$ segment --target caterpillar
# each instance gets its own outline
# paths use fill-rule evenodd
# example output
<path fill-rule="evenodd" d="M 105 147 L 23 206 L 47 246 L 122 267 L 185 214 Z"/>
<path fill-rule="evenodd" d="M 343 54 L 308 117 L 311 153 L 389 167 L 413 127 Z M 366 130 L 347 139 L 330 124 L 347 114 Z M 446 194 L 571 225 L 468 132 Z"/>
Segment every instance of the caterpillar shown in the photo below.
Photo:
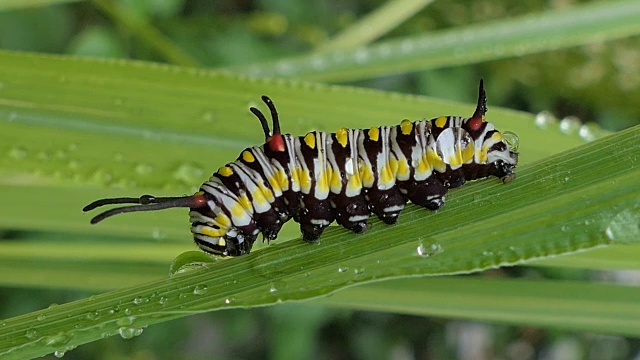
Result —
<path fill-rule="evenodd" d="M 198 247 L 206 252 L 223 256 L 248 255 L 260 232 L 267 241 L 275 239 L 283 224 L 292 218 L 299 223 L 303 241 L 316 242 L 325 228 L 334 221 L 355 233 L 365 232 L 371 212 L 386 224 L 394 224 L 408 201 L 433 211 L 443 207 L 448 189 L 459 187 L 467 181 L 494 176 L 506 183 L 515 178 L 514 169 L 518 160 L 518 137 L 510 132 L 501 133 L 484 117 L 487 111 L 485 90 L 481 79 L 476 110 L 471 117 L 447 116 L 412 122 L 404 119 L 399 125 L 354 129 L 340 128 L 334 133 L 312 131 L 300 137 L 281 133 L 278 113 L 272 100 L 266 96 L 261 97 L 271 112 L 272 126 L 270 130 L 264 114 L 253 106 L 249 110 L 259 119 L 265 138 L 265 144 L 244 149 L 236 160 L 221 167 L 200 188 L 194 195 L 178 197 L 155 197 L 147 194 L 137 198 L 110 198 L 97 200 L 83 208 L 85 212 L 104 205 L 121 204 L 138 204 L 110 209 L 92 218 L 94 224 L 114 215 L 128 212 L 149 211 L 178 207 L 190 208 L 191 231 Z"/>

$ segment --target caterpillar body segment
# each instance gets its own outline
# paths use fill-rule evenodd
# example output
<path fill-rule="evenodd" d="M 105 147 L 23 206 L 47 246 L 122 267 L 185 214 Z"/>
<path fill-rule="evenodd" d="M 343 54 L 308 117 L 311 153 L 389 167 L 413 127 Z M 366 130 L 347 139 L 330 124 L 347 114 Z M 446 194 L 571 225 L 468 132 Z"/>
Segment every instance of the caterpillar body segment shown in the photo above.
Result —
<path fill-rule="evenodd" d="M 122 212 L 143 211 L 172 207 L 190 207 L 191 230 L 196 243 L 203 251 L 224 256 L 236 256 L 248 253 L 260 233 L 269 241 L 275 239 L 283 224 L 292 218 L 299 223 L 304 241 L 317 241 L 324 229 L 333 221 L 356 233 L 366 231 L 370 213 L 389 225 L 396 222 L 407 201 L 435 211 L 443 206 L 448 189 L 463 185 L 467 181 L 494 176 L 506 183 L 515 177 L 514 169 L 518 160 L 516 135 L 509 133 L 499 133 L 491 123 L 485 121 L 486 97 L 481 80 L 477 107 L 472 117 L 448 116 L 412 122 L 404 119 L 399 125 L 374 127 L 367 129 L 339 129 L 334 133 L 315 131 L 299 136 L 281 133 L 278 114 L 272 101 L 266 96 L 261 97 L 270 109 L 273 125 L 271 131 L 264 114 L 255 108 L 249 109 L 260 121 L 265 137 L 265 144 L 244 149 L 236 160 L 218 169 L 195 195 L 175 198 L 156 198 L 146 195 L 140 198 L 101 199 L 85 207 L 85 211 L 108 204 L 131 203 L 140 204 L 113 209 L 94 217 L 93 223 Z"/>

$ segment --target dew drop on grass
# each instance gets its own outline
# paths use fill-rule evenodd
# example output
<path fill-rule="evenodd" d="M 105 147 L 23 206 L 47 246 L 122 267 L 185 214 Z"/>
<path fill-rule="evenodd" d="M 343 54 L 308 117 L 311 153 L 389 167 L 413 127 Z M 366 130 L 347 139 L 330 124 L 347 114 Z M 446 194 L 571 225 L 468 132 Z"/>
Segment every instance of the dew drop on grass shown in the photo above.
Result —
<path fill-rule="evenodd" d="M 14 147 L 9 150 L 8 155 L 11 159 L 16 160 L 22 160 L 26 158 L 28 154 L 28 152 L 25 148 L 21 147 Z"/>
<path fill-rule="evenodd" d="M 208 287 L 206 284 L 202 284 L 200 285 L 196 285 L 193 290 L 193 294 L 196 295 L 202 295 L 207 293 L 208 291 Z"/>
<path fill-rule="evenodd" d="M 625 209 L 622 211 L 616 214 L 606 227 L 605 234 L 613 243 L 620 244 L 625 244 L 636 243 L 640 241 L 640 204 L 637 203 L 635 207 Z"/>
<path fill-rule="evenodd" d="M 144 329 L 143 328 L 129 327 L 120 327 L 118 330 L 119 335 L 124 339 L 130 339 L 137 336 L 141 335 Z"/>
<path fill-rule="evenodd" d="M 567 116 L 560 121 L 559 125 L 560 131 L 566 134 L 572 134 L 577 133 L 580 128 L 582 124 L 579 118 L 575 116 Z"/>
<path fill-rule="evenodd" d="M 218 259 L 214 257 L 208 255 L 201 251 L 187 251 L 177 256 L 173 261 L 170 267 L 170 274 L 173 275 L 181 274 L 206 267 L 208 264 L 215 263 Z"/>
<path fill-rule="evenodd" d="M 350 269 L 347 267 L 338 267 L 338 272 L 341 273 L 345 273 Z"/>
<path fill-rule="evenodd" d="M 33 329 L 30 329 L 26 331 L 25 336 L 28 339 L 33 339 L 38 336 L 38 334 L 37 330 Z"/>
<path fill-rule="evenodd" d="M 149 299 L 145 297 L 137 296 L 139 297 L 135 297 L 132 302 L 136 305 L 140 305 L 149 302 Z"/>
<path fill-rule="evenodd" d="M 202 182 L 204 174 L 204 169 L 200 165 L 193 163 L 184 163 L 176 168 L 172 173 L 172 178 L 178 181 L 183 184 L 190 185 Z"/>
<path fill-rule="evenodd" d="M 61 358 L 65 356 L 66 350 L 57 350 L 54 352 L 54 356 L 57 358 Z"/>
<path fill-rule="evenodd" d="M 558 121 L 557 119 L 551 112 L 547 111 L 542 111 L 537 114 L 535 118 L 535 125 L 539 128 L 545 129 L 557 125 Z"/>
<path fill-rule="evenodd" d="M 141 176 L 145 176 L 150 175 L 153 171 L 153 166 L 149 164 L 142 163 L 138 163 L 134 168 L 134 172 L 138 175 Z"/>
<path fill-rule="evenodd" d="M 437 243 L 434 243 L 428 246 L 426 246 L 422 243 L 420 243 L 416 249 L 417 254 L 422 257 L 430 257 L 438 254 L 443 251 L 441 245 Z"/>

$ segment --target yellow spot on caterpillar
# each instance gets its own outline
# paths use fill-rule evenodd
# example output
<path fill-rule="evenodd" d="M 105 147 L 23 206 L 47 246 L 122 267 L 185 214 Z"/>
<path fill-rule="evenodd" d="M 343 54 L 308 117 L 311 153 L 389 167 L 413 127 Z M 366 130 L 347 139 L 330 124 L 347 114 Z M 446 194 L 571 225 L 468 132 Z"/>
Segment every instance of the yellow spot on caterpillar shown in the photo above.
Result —
<path fill-rule="evenodd" d="M 304 191 L 308 193 L 311 187 L 311 179 L 309 173 L 309 172 L 302 168 L 301 168 L 299 169 L 298 170 L 298 176 L 300 188 L 306 190 Z"/>
<path fill-rule="evenodd" d="M 471 142 L 463 152 L 462 156 L 463 158 L 463 162 L 466 163 L 467 163 L 473 160 L 474 156 L 474 144 L 475 143 Z"/>
<path fill-rule="evenodd" d="M 289 187 L 289 181 L 284 171 L 285 170 L 280 170 L 275 174 L 275 178 L 277 182 L 282 190 L 287 190 Z"/>
<path fill-rule="evenodd" d="M 413 122 L 412 124 L 409 120 L 405 119 L 404 121 L 403 119 L 400 125 L 402 134 L 405 135 L 410 135 L 411 132 L 413 128 Z"/>
<path fill-rule="evenodd" d="M 219 174 L 225 177 L 228 177 L 232 175 L 233 173 L 233 171 L 230 167 L 226 166 L 225 166 L 220 168 L 219 167 L 218 172 Z"/>
<path fill-rule="evenodd" d="M 221 239 L 218 239 L 218 246 L 226 246 L 226 242 L 223 238 L 219 238 Z"/>
<path fill-rule="evenodd" d="M 370 139 L 374 141 L 378 141 L 379 139 L 379 128 L 375 127 L 373 127 L 369 129 L 368 134 Z"/>
<path fill-rule="evenodd" d="M 328 192 L 329 188 L 327 180 L 327 176 L 326 172 L 321 172 L 323 173 L 320 173 L 318 178 L 316 184 L 320 193 L 324 193 Z"/>
<path fill-rule="evenodd" d="M 222 213 L 219 213 L 214 220 L 217 223 L 222 227 L 229 227 L 231 226 L 231 222 L 228 216 Z"/>
<path fill-rule="evenodd" d="M 488 147 L 485 145 L 483 145 L 482 148 L 477 155 L 478 161 L 478 163 L 486 163 L 488 156 Z"/>
<path fill-rule="evenodd" d="M 278 193 L 282 192 L 282 190 L 278 181 L 277 176 L 277 172 L 275 175 L 271 176 L 268 177 L 268 181 L 270 185 L 274 192 Z"/>
<path fill-rule="evenodd" d="M 238 206 L 245 209 L 250 210 L 253 208 L 250 201 L 247 196 L 243 194 L 239 198 L 239 203 L 232 208 L 231 210 L 233 215 L 236 216 L 242 216 L 235 213 L 234 214 L 234 209 Z"/>
<path fill-rule="evenodd" d="M 402 159 L 398 160 L 398 167 L 396 172 L 399 179 L 404 180 L 408 179 L 410 173 L 408 163 L 406 159 Z"/>
<path fill-rule="evenodd" d="M 360 168 L 360 176 L 362 180 L 362 182 L 365 186 L 370 187 L 373 185 L 375 178 L 370 164 L 366 164 Z"/>
<path fill-rule="evenodd" d="M 394 179 L 394 174 L 391 169 L 389 164 L 388 164 L 382 168 L 379 177 L 380 175 L 380 181 L 382 184 L 386 184 L 391 183 Z"/>
<path fill-rule="evenodd" d="M 309 148 L 314 149 L 316 144 L 315 136 L 313 133 L 309 133 L 304 137 L 304 141 Z"/>
<path fill-rule="evenodd" d="M 331 188 L 333 192 L 338 193 L 341 191 L 342 187 L 342 181 L 340 171 L 336 169 L 332 169 L 331 184 Z"/>
<path fill-rule="evenodd" d="M 428 150 L 427 153 L 427 159 L 430 165 L 439 172 L 444 172 L 446 169 L 446 165 L 444 162 L 436 152 L 436 151 L 432 150 Z"/>
<path fill-rule="evenodd" d="M 459 147 L 455 149 L 455 154 L 449 158 L 449 164 L 453 166 L 462 165 L 463 163 L 462 153 Z"/>
<path fill-rule="evenodd" d="M 354 176 L 350 176 L 347 185 L 348 192 L 355 193 L 362 188 L 362 183 L 360 179 L 357 175 L 352 175 Z"/>
<path fill-rule="evenodd" d="M 245 208 L 241 203 L 236 203 L 230 210 L 233 217 L 241 218 L 245 216 L 246 215 Z M 244 197 L 248 203 L 248 197 L 247 199 L 245 195 Z M 242 202 L 242 197 L 240 198 L 241 202 Z"/>
<path fill-rule="evenodd" d="M 248 163 L 253 163 L 255 160 L 255 158 L 251 152 L 245 150 L 244 152 L 243 150 L 242 156 L 243 160 Z"/>
<path fill-rule="evenodd" d="M 253 192 L 252 191 L 252 196 L 254 203 L 255 203 L 259 206 L 265 205 L 267 201 L 266 200 L 263 193 L 262 193 L 259 189 Z"/>
<path fill-rule="evenodd" d="M 446 125 L 447 121 L 447 117 L 443 116 L 438 118 L 435 120 L 435 125 L 440 128 L 442 128 Z"/>
<path fill-rule="evenodd" d="M 397 173 L 399 166 L 399 162 L 392 154 L 392 156 L 389 160 L 389 166 L 390 170 L 393 174 Z"/>
<path fill-rule="evenodd" d="M 336 133 L 336 138 L 338 142 L 342 147 L 346 147 L 348 143 L 348 130 L 345 128 L 340 128 Z"/>
<path fill-rule="evenodd" d="M 431 166 L 428 159 L 428 155 L 426 156 L 422 156 L 418 163 L 417 167 L 416 168 L 416 173 L 422 174 L 426 174 L 431 170 Z"/>
<path fill-rule="evenodd" d="M 221 229 L 217 229 L 210 227 L 203 227 L 200 229 L 200 233 L 210 237 L 221 237 L 225 235 L 226 234 L 226 230 Z"/>
<path fill-rule="evenodd" d="M 271 203 L 275 201 L 275 199 L 272 191 L 261 183 L 258 184 L 259 190 L 266 199 Z"/>
<path fill-rule="evenodd" d="M 493 132 L 491 139 L 496 143 L 502 141 L 504 138 L 502 134 L 498 132 L 494 133 Z"/>

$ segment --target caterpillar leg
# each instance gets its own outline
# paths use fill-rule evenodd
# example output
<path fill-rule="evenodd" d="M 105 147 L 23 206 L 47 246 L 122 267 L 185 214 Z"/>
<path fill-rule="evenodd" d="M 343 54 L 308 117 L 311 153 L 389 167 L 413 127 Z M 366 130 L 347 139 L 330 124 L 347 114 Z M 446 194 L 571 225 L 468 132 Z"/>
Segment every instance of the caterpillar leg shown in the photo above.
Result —
<path fill-rule="evenodd" d="M 324 230 L 334 219 L 329 197 L 323 200 L 316 199 L 313 195 L 309 194 L 307 195 L 302 195 L 300 200 L 301 206 L 300 210 L 298 212 L 297 220 L 300 224 L 300 228 L 303 236 L 303 240 L 309 242 L 316 242 Z"/>
<path fill-rule="evenodd" d="M 363 195 L 359 194 L 348 198 L 344 193 L 340 195 L 331 194 L 331 205 L 333 209 L 337 223 L 347 229 L 355 233 L 361 233 L 367 230 L 370 213 L 368 202 L 366 200 Z"/>
<path fill-rule="evenodd" d="M 398 187 L 395 186 L 385 190 L 380 190 L 376 188 L 367 189 L 367 196 L 369 203 L 369 209 L 382 221 L 390 225 L 396 223 L 400 212 L 404 209 L 407 199 L 403 196 Z"/>
<path fill-rule="evenodd" d="M 410 181 L 399 183 L 398 186 L 401 192 L 413 203 L 433 211 L 440 209 L 445 204 L 445 196 L 448 191 L 447 187 L 438 179 L 433 176 L 422 182 Z"/>

